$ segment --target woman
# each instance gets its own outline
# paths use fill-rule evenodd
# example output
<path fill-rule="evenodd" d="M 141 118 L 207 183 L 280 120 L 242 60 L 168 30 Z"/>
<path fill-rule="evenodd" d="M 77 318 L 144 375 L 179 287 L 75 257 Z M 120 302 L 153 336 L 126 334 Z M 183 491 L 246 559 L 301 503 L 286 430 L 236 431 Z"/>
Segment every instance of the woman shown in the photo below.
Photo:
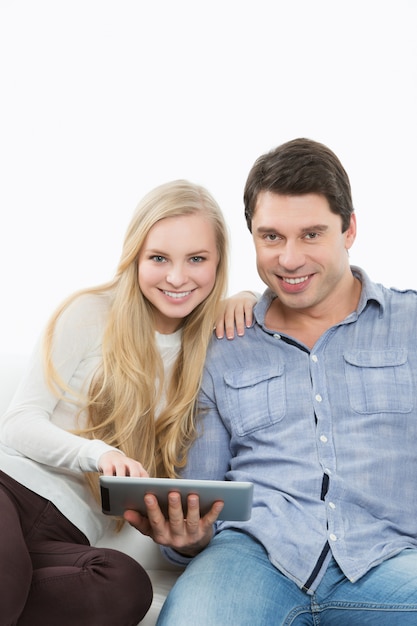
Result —
<path fill-rule="evenodd" d="M 47 623 L 107 626 L 135 624 L 143 618 L 153 598 L 148 575 L 132 558 L 117 551 L 92 547 L 113 521 L 100 513 L 97 474 L 174 476 L 186 461 L 187 449 L 195 436 L 193 414 L 207 347 L 225 294 L 227 275 L 227 230 L 218 204 L 204 188 L 185 181 L 173 181 L 153 190 L 140 202 L 126 234 L 121 259 L 113 281 L 72 295 L 54 314 L 0 428 L 0 570 L 1 597 L 0 606 L 3 623 L 36 626 Z M 250 319 L 254 296 L 246 295 L 238 300 L 241 328 L 245 312 Z"/>

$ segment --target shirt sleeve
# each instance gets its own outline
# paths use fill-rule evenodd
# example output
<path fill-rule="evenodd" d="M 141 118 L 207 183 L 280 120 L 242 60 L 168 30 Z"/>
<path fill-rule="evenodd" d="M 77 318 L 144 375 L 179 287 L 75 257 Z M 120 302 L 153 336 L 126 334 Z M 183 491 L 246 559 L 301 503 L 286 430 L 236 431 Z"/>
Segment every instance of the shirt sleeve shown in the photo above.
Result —
<path fill-rule="evenodd" d="M 49 389 L 44 377 L 41 340 L 40 339 L 32 355 L 25 373 L 6 413 L 0 420 L 0 440 L 9 450 L 9 454 L 19 454 L 45 465 L 63 468 L 76 472 L 89 471 L 97 471 L 99 458 L 104 452 L 116 449 L 99 440 L 91 440 L 68 432 L 81 426 L 78 420 L 79 407 L 65 399 L 59 398 Z M 56 328 L 54 338 L 53 360 L 56 368 L 63 381 L 78 393 L 85 393 L 100 357 L 101 339 L 106 308 L 100 296 L 81 296 L 68 307 L 59 319 Z"/>
<path fill-rule="evenodd" d="M 199 396 L 199 415 L 197 427 L 198 431 L 196 439 L 188 453 L 186 466 L 181 474 L 182 478 L 213 480 L 225 480 L 230 466 L 231 457 L 230 442 L 230 436 L 222 420 L 216 405 L 214 389 L 210 376 L 206 373 L 204 377 L 204 381 Z"/>
<path fill-rule="evenodd" d="M 206 372 L 205 382 L 199 396 L 199 412 L 200 416 L 198 430 L 198 436 L 188 452 L 187 464 L 181 474 L 181 478 L 212 480 L 225 480 L 229 469 L 231 456 L 230 449 L 230 436 L 222 421 L 216 406 L 213 387 L 210 377 Z M 161 551 L 164 557 L 171 563 L 185 567 L 194 558 L 181 555 L 172 548 L 161 546 Z"/>

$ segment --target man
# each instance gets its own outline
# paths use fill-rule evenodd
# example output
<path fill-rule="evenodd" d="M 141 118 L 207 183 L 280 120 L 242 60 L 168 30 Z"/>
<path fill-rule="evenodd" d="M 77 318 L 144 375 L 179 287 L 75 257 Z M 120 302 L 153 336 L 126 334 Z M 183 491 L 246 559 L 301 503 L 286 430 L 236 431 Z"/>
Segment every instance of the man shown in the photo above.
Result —
<path fill-rule="evenodd" d="M 249 175 L 244 193 L 246 221 L 254 239 L 259 274 L 268 288 L 254 309 L 255 323 L 238 342 L 214 341 L 209 351 L 200 398 L 199 435 L 189 453 L 184 477 L 252 481 L 254 485 L 253 512 L 249 522 L 217 522 L 212 538 L 212 525 L 222 505 L 217 503 L 208 515 L 199 520 L 197 501 L 191 500 L 185 521 L 176 493 L 171 496 L 170 521 L 162 520 L 155 498 L 148 498 L 149 525 L 127 513 L 127 518 L 162 544 L 177 549 L 177 562 L 190 562 L 166 601 L 158 625 L 222 626 L 323 625 L 350 626 L 368 624 L 404 626 L 417 622 L 417 292 L 387 289 L 372 282 L 361 269 L 350 266 L 348 254 L 357 233 L 349 180 L 338 158 L 324 145 L 305 139 L 295 139 L 257 159 Z"/>

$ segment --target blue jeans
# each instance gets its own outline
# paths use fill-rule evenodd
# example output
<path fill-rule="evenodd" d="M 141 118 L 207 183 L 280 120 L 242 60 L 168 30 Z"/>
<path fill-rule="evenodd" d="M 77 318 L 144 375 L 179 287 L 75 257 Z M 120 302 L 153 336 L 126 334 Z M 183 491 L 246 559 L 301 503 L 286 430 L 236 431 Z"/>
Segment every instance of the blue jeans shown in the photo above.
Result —
<path fill-rule="evenodd" d="M 374 625 L 408 626 L 417 624 L 417 550 L 407 549 L 371 570 L 356 583 L 351 583 L 343 574 L 335 561 L 331 561 L 322 581 L 313 595 L 307 595 L 271 564 L 263 547 L 250 537 L 242 533 L 228 530 L 222 532 L 213 539 L 209 547 L 194 559 L 181 576 L 167 598 L 157 622 L 158 626 L 275 626 L 357 626 Z"/>

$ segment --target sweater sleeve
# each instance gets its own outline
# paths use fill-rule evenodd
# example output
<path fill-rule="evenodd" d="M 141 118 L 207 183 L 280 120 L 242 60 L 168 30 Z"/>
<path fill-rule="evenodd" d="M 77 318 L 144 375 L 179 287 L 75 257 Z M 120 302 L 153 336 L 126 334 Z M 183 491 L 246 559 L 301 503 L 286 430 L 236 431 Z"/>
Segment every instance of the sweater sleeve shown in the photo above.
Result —
<path fill-rule="evenodd" d="M 7 411 L 0 421 L 0 442 L 9 449 L 9 453 L 21 455 L 48 466 L 64 468 L 72 472 L 97 471 L 99 458 L 104 452 L 116 449 L 99 440 L 90 440 L 69 432 L 81 426 L 78 406 L 69 401 L 69 397 L 59 398 L 49 388 L 44 377 L 41 340 L 39 341 L 32 355 L 25 373 Z M 101 359 L 101 341 L 108 305 L 105 296 L 81 296 L 68 307 L 58 321 L 54 337 L 53 359 L 56 368 L 63 381 L 76 393 L 85 394 L 94 372 Z"/>

